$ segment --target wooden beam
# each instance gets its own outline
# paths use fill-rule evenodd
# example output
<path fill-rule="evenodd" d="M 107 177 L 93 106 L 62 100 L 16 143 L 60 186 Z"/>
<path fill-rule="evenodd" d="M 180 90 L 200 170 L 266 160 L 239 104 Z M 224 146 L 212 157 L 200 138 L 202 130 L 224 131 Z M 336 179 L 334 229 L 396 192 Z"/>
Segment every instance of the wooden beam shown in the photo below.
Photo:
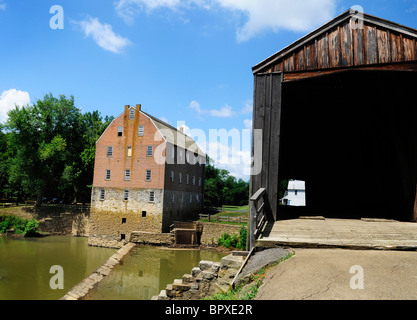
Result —
<path fill-rule="evenodd" d="M 286 82 L 303 79 L 341 72 L 351 70 L 362 70 L 381 71 L 385 70 L 392 71 L 417 71 L 417 61 L 410 62 L 392 63 L 380 64 L 368 65 L 352 67 L 347 67 L 327 69 L 315 70 L 300 72 L 292 72 L 284 73 L 284 82 Z"/>

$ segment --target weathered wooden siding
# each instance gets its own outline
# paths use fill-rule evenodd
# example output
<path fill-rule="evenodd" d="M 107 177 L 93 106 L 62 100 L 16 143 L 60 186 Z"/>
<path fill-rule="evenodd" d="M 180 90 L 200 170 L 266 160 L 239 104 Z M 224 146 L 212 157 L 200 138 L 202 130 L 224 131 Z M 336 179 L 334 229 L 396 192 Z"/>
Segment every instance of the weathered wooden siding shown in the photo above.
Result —
<path fill-rule="evenodd" d="M 255 144 L 262 144 L 262 171 L 258 174 L 251 177 L 251 195 L 255 194 L 261 187 L 267 189 L 265 203 L 265 214 L 269 221 L 276 219 L 278 202 L 278 169 L 280 142 L 281 108 L 282 73 L 269 73 L 255 76 L 254 103 L 253 130 L 262 129 L 262 139 L 255 140 L 252 146 L 252 156 L 254 156 Z"/>
<path fill-rule="evenodd" d="M 287 73 L 337 68 L 341 68 L 379 64 L 417 61 L 417 32 L 415 36 L 410 33 L 404 33 L 383 26 L 365 22 L 359 25 L 355 18 L 351 17 L 350 19 L 345 20 L 322 33 L 318 33 L 316 37 L 311 37 L 309 41 L 300 45 L 294 49 L 282 52 L 282 56 L 276 59 L 259 72 L 265 73 L 272 72 L 282 72 Z"/>

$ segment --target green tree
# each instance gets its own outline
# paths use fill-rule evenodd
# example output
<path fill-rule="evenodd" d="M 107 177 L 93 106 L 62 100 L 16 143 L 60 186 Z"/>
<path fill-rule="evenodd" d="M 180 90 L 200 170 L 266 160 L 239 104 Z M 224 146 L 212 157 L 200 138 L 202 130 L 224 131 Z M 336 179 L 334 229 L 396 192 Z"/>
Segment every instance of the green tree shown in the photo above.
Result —
<path fill-rule="evenodd" d="M 248 203 L 249 199 L 249 183 L 244 181 L 241 179 L 237 180 L 234 176 L 233 178 L 227 170 L 215 168 L 211 163 L 213 161 L 208 157 L 206 157 L 205 176 L 205 182 L 204 199 L 206 207 L 215 206 L 220 206 L 224 204 L 237 205 L 244 205 Z"/>
<path fill-rule="evenodd" d="M 49 94 L 31 106 L 17 106 L 9 112 L 9 118 L 4 127 L 7 133 L 7 149 L 10 156 L 7 165 L 8 170 L 4 170 L 5 163 L 0 156 L 0 175 L 7 173 L 7 182 L 15 192 L 20 190 L 30 196 L 36 196 L 37 200 L 36 205 L 41 206 L 43 195 L 48 194 L 65 199 L 69 202 L 76 201 L 90 202 L 92 176 L 94 168 L 95 144 L 97 140 L 113 119 L 108 117 L 103 120 L 98 111 L 83 113 L 74 106 L 74 97 L 67 98 L 64 94 L 56 98 Z M 0 149 L 4 147 L 4 137 L 0 135 Z"/>
<path fill-rule="evenodd" d="M 5 127 L 10 131 L 9 147 L 17 151 L 11 163 L 9 181 L 15 185 L 21 185 L 24 191 L 30 194 L 36 193 L 37 197 L 36 205 L 40 207 L 43 195 L 47 187 L 57 190 L 61 174 L 64 170 L 67 157 L 71 156 L 71 150 L 67 147 L 77 143 L 77 122 L 81 111 L 74 107 L 74 97 L 67 99 L 63 94 L 57 99 L 51 95 L 46 95 L 43 100 L 39 100 L 32 106 L 17 106 L 8 113 L 9 117 Z"/>

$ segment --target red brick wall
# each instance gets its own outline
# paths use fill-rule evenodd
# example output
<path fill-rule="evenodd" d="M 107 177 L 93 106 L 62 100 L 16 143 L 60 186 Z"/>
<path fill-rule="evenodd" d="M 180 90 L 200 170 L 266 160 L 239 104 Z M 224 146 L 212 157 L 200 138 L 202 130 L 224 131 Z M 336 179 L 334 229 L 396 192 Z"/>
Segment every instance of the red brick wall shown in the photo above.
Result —
<path fill-rule="evenodd" d="M 160 136 L 152 122 L 148 117 L 142 114 L 136 108 L 134 120 L 129 120 L 129 109 L 125 106 L 125 112 L 113 121 L 96 144 L 96 152 L 94 176 L 93 183 L 94 187 L 126 189 L 131 188 L 163 189 L 165 176 L 164 173 L 165 164 L 158 164 L 153 157 L 148 157 L 146 154 L 148 145 L 152 145 L 154 152 L 159 144 L 165 144 L 165 140 L 155 141 L 155 133 Z M 145 181 L 146 171 L 148 169 L 152 170 L 152 178 L 151 182 Z M 138 125 L 144 125 L 144 137 L 138 137 Z M 125 169 L 131 169 L 131 174 L 130 181 L 125 181 Z M 107 157 L 107 146 L 113 146 L 113 156 Z M 111 180 L 105 181 L 106 169 L 111 169 Z M 127 146 L 132 146 L 132 157 L 127 157 Z M 123 127 L 123 134 L 120 138 L 117 134 L 119 125 Z"/>

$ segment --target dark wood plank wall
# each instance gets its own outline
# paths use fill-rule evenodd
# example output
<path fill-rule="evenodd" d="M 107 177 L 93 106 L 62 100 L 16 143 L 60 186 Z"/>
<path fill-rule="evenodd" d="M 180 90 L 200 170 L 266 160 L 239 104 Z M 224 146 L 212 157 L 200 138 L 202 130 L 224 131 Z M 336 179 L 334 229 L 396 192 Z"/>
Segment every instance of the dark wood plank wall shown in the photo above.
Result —
<path fill-rule="evenodd" d="M 262 143 L 262 172 L 251 177 L 251 195 L 255 194 L 260 188 L 266 188 L 265 213 L 268 221 L 275 220 L 277 216 L 278 198 L 278 169 L 280 142 L 281 106 L 282 73 L 271 73 L 267 74 L 255 75 L 254 95 L 253 130 L 262 129 L 262 139 L 257 140 L 255 138 L 252 145 L 252 156 L 254 156 L 255 144 Z"/>
<path fill-rule="evenodd" d="M 263 72 L 282 72 L 286 73 L 303 71 L 371 65 L 376 64 L 395 63 L 411 61 L 417 61 L 417 47 L 416 38 L 405 34 L 365 22 L 363 24 L 363 28 L 358 28 L 354 19 L 350 19 L 345 21 L 317 37 L 294 51 L 291 51 L 273 64 L 267 67 Z"/>

